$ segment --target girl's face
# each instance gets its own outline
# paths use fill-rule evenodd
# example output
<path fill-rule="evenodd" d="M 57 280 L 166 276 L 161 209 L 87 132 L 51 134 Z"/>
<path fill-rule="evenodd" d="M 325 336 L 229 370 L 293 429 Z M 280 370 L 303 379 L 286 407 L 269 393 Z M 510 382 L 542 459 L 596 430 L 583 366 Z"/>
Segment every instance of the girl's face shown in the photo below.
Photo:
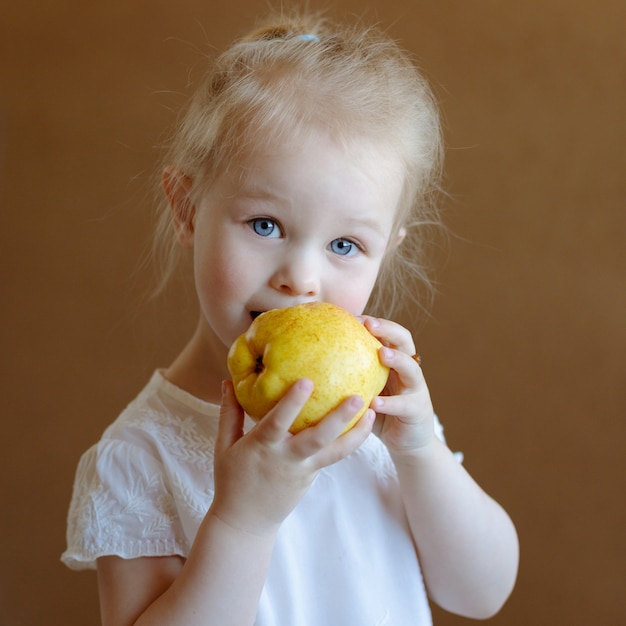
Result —
<path fill-rule="evenodd" d="M 195 214 L 192 237 L 196 286 L 206 329 L 227 347 L 247 328 L 258 313 L 274 308 L 281 308 L 312 301 L 326 301 L 342 307 L 355 315 L 361 314 L 368 300 L 389 243 L 403 182 L 403 169 L 399 159 L 389 151 L 362 141 L 355 141 L 344 149 L 323 134 L 313 134 L 304 140 L 258 150 L 236 162 L 217 178 Z"/>

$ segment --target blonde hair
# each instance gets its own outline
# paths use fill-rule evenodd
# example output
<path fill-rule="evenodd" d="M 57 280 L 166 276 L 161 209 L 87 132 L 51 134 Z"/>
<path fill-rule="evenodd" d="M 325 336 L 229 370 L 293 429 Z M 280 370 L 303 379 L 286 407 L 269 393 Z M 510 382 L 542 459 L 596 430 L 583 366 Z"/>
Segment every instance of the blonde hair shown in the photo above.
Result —
<path fill-rule="evenodd" d="M 432 296 L 433 284 L 429 277 L 428 246 L 432 229 L 440 225 L 436 202 L 441 170 L 442 146 L 438 108 L 429 86 L 410 58 L 398 45 L 376 28 L 332 24 L 317 16 L 298 15 L 271 20 L 236 42 L 211 64 L 179 122 L 165 157 L 165 163 L 184 173 L 192 181 L 191 202 L 197 202 L 216 176 L 244 151 L 270 139 L 274 141 L 313 129 L 321 129 L 342 143 L 359 136 L 390 149 L 401 158 L 405 171 L 405 182 L 400 205 L 396 209 L 397 234 L 402 227 L 408 234 L 401 246 L 390 246 L 368 306 L 368 313 L 389 316 L 399 302 L 399 295 L 416 294 L 419 286 L 426 287 L 419 292 Z M 164 285 L 173 271 L 178 252 L 168 207 L 163 206 L 155 238 L 166 257 L 162 279 Z"/>

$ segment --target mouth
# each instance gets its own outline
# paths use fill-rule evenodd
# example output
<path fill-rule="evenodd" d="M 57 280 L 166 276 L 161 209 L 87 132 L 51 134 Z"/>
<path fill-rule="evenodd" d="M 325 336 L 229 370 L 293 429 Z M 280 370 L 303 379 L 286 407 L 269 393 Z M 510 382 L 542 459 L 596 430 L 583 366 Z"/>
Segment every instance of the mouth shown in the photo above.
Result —
<path fill-rule="evenodd" d="M 305 304 L 313 301 L 305 301 L 301 302 L 294 302 L 289 304 L 285 304 L 281 306 L 273 307 L 269 307 L 268 309 L 260 310 L 251 310 L 249 313 L 251 321 L 254 321 L 258 317 L 269 310 L 272 310 L 276 308 L 285 308 L 295 306 L 299 304 Z"/>

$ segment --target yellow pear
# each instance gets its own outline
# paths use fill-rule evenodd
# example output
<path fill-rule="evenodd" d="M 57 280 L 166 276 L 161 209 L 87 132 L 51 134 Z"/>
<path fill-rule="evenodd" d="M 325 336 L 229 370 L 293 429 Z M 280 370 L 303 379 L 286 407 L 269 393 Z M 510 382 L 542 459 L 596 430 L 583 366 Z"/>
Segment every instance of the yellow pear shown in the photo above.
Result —
<path fill-rule="evenodd" d="M 313 393 L 291 426 L 290 432 L 295 433 L 316 423 L 348 397 L 357 394 L 364 400 L 364 407 L 347 426 L 346 431 L 356 424 L 374 397 L 380 393 L 387 381 L 389 369 L 380 363 L 378 351 L 382 344 L 351 314 L 339 307 L 326 303 L 309 303 L 287 308 L 270 310 L 257 317 L 246 332 L 233 343 L 228 354 L 228 367 L 232 377 L 237 400 L 251 418 L 259 420 L 279 401 L 294 382 L 301 378 L 310 378 L 314 384 Z"/>

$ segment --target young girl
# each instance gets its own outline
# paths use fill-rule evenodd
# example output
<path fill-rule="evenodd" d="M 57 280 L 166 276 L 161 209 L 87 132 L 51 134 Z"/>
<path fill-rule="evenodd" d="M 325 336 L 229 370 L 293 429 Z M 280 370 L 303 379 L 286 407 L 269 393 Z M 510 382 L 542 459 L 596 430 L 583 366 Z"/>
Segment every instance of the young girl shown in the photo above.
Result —
<path fill-rule="evenodd" d="M 65 563 L 76 569 L 97 567 L 103 625 L 137 625 L 410 626 L 431 624 L 428 597 L 449 611 L 481 619 L 498 611 L 515 583 L 518 554 L 516 532 L 506 513 L 474 482 L 443 441 L 409 331 L 394 322 L 362 313 L 381 311 L 406 285 L 402 267 L 423 271 L 419 260 L 420 226 L 434 221 L 431 198 L 439 170 L 440 138 L 437 110 L 425 81 L 397 46 L 375 30 L 341 27 L 306 18 L 273 22 L 232 45 L 217 61 L 198 90 L 180 124 L 163 176 L 168 225 L 180 249 L 191 252 L 200 318 L 192 338 L 169 368 L 155 372 L 147 386 L 80 461 L 70 510 Z M 392 370 L 388 384 L 352 431 L 340 434 L 364 401 L 350 397 L 318 425 L 292 436 L 287 430 L 312 391 L 312 382 L 302 378 L 258 424 L 252 425 L 235 400 L 226 365 L 227 350 L 259 312 L 311 301 L 328 301 L 353 312 L 384 345 L 379 358 Z"/>

